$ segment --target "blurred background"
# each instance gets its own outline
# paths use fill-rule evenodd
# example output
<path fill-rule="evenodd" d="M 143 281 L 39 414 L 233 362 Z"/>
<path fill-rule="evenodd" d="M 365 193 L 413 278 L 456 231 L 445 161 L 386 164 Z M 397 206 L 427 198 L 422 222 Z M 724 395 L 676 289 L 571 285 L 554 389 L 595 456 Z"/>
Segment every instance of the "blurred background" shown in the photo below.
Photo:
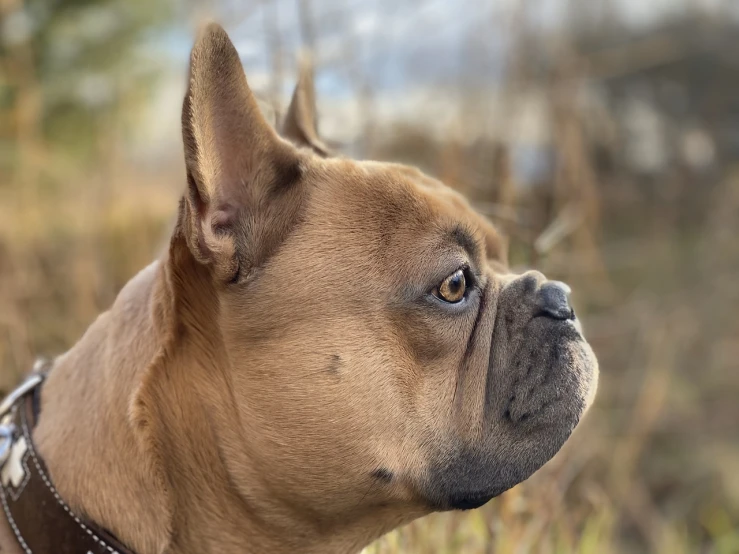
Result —
<path fill-rule="evenodd" d="M 206 15 L 222 22 L 237 46 L 251 84 L 270 118 L 279 118 L 288 104 L 300 50 L 310 51 L 314 60 L 321 136 L 344 155 L 413 163 L 462 191 L 510 237 L 512 265 L 535 268 L 573 285 L 574 301 L 601 364 L 601 384 L 595 408 L 561 453 L 534 477 L 475 512 L 434 515 L 391 534 L 367 549 L 369 553 L 739 553 L 739 2 L 716 0 L 275 0 L 188 2 L 159 0 L 0 0 L 0 390 L 10 388 L 38 355 L 64 352 L 111 302 L 124 283 L 163 249 L 184 184 L 179 118 L 194 27 Z"/>

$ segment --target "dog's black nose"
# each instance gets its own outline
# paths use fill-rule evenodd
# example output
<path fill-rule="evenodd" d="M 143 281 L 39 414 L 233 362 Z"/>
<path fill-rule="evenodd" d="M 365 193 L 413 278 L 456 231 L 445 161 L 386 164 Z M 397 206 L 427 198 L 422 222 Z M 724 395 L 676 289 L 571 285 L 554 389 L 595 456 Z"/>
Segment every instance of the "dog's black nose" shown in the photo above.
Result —
<path fill-rule="evenodd" d="M 570 288 L 564 283 L 557 281 L 548 281 L 541 286 L 538 292 L 537 305 L 540 310 L 540 315 L 544 315 L 559 320 L 563 320 L 574 319 L 574 312 L 569 302 Z"/>

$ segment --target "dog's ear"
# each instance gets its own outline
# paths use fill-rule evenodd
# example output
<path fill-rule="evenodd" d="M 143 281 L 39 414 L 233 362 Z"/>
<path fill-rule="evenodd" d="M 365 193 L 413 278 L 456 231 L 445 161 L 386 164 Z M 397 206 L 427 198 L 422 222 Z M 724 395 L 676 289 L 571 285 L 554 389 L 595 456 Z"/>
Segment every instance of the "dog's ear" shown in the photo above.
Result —
<path fill-rule="evenodd" d="M 231 280 L 258 265 L 284 233 L 298 202 L 295 189 L 300 173 L 298 152 L 293 146 L 282 140 L 265 120 L 249 87 L 237 52 L 224 30 L 216 24 L 210 24 L 201 31 L 191 54 L 189 84 L 183 107 L 182 124 L 188 185 L 188 193 L 182 206 L 181 223 L 189 247 L 197 261 L 212 267 L 218 279 Z"/>
<path fill-rule="evenodd" d="M 286 115 L 281 127 L 281 132 L 283 136 L 297 145 L 309 147 L 320 156 L 327 157 L 331 155 L 330 149 L 319 137 L 317 129 L 317 117 L 315 87 L 313 77 L 313 65 L 308 55 L 304 54 L 300 59 L 299 77 Z"/>

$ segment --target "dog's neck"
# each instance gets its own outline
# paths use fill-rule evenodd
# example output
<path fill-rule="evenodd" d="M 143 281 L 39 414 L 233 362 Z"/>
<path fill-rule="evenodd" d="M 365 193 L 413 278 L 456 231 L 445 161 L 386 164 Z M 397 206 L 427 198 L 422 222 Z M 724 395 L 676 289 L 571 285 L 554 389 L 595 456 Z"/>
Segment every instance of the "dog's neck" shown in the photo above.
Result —
<path fill-rule="evenodd" d="M 115 533 L 129 546 L 141 552 L 161 552 L 169 539 L 171 507 L 165 495 L 152 479 L 152 462 L 132 431 L 129 421 L 130 402 L 146 368 L 159 349 L 157 332 L 151 314 L 151 301 L 155 284 L 161 272 L 160 263 L 155 263 L 140 272 L 121 292 L 111 310 L 99 316 L 76 345 L 57 359 L 42 389 L 41 411 L 34 437 L 39 452 L 46 461 L 59 492 L 70 506 Z"/>
<path fill-rule="evenodd" d="M 238 445 L 249 439 L 240 435 L 245 427 L 232 421 L 238 417 L 228 383 L 227 360 L 217 358 L 217 321 L 210 320 L 218 311 L 191 312 L 194 297 L 203 302 L 218 302 L 202 270 L 174 240 L 167 260 L 150 265 L 127 284 L 108 313 L 101 315 L 72 349 L 58 358 L 42 390 L 41 414 L 35 434 L 38 450 L 45 459 L 58 489 L 70 506 L 112 532 L 139 554 L 201 552 L 279 552 L 297 549 L 304 552 L 346 551 L 353 539 L 341 534 L 318 532 L 314 525 L 272 499 Z M 284 544 L 292 540 L 300 541 L 299 545 Z M 191 295 L 182 287 L 192 287 Z"/>

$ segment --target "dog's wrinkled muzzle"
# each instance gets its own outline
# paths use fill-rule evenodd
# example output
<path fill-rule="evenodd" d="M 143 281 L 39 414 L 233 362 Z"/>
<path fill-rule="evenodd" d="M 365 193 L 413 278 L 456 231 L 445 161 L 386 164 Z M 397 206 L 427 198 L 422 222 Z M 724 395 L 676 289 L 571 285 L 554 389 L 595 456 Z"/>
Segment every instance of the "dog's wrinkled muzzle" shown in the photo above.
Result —
<path fill-rule="evenodd" d="M 570 302 L 570 289 L 565 283 L 547 280 L 541 273 L 532 271 L 507 280 L 498 295 L 487 377 L 485 409 L 482 438 L 460 438 L 435 466 L 429 485 L 431 500 L 443 509 L 467 509 L 477 507 L 527 478 L 548 461 L 562 446 L 577 425 L 592 400 L 597 379 L 597 360 L 584 338 Z"/>

